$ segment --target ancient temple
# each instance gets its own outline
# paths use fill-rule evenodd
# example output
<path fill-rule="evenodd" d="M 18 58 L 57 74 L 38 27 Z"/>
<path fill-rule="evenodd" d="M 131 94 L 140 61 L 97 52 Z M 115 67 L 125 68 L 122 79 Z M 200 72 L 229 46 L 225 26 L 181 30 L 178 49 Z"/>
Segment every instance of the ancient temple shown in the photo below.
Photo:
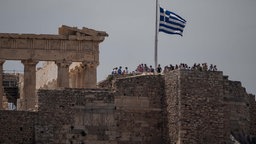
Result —
<path fill-rule="evenodd" d="M 79 79 L 83 85 L 79 87 L 85 87 L 92 88 L 96 86 L 97 79 L 96 78 L 97 71 L 97 67 L 99 63 L 99 45 L 105 38 L 108 34 L 104 32 L 86 28 L 79 29 L 75 27 L 71 27 L 63 25 L 59 29 L 58 35 L 42 34 L 22 34 L 4 33 L 0 33 L 0 83 L 2 83 L 3 65 L 6 60 L 20 60 L 24 66 L 24 79 L 23 96 L 21 96 L 20 101 L 22 109 L 27 110 L 31 110 L 35 109 L 36 101 L 36 65 L 41 61 L 50 61 L 54 62 L 57 66 L 57 87 L 69 87 L 69 66 L 74 62 L 80 62 L 82 66 Z M 2 109 L 3 95 L 3 88 L 0 84 L 0 109 Z"/>

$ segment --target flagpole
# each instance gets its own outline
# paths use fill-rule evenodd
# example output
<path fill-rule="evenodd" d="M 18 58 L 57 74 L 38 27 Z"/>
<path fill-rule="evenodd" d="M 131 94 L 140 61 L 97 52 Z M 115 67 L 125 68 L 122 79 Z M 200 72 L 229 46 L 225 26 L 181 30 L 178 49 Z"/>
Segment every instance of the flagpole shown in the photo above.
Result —
<path fill-rule="evenodd" d="M 154 52 L 155 56 L 154 58 L 155 60 L 155 70 L 156 70 L 158 63 L 158 56 L 157 58 L 158 54 L 158 15 L 159 7 L 158 0 L 156 0 L 156 14 L 155 29 L 155 52 L 154 50 L 155 54 Z"/>

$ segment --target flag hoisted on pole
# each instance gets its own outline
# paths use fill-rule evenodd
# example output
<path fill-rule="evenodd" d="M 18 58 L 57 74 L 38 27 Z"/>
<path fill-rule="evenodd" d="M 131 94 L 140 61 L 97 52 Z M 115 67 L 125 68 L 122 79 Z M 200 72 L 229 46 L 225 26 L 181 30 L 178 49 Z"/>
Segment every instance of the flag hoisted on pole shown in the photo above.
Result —
<path fill-rule="evenodd" d="M 186 20 L 181 17 L 178 15 L 159 6 L 158 0 L 156 0 L 156 18 L 155 35 L 155 69 L 156 69 L 158 64 L 157 60 L 158 38 L 158 32 L 163 32 L 169 34 L 176 34 L 182 36 L 183 34 L 183 29 L 184 29 L 186 24 Z M 158 17 L 158 13 L 160 7 L 160 23 Z M 158 21 L 159 23 L 158 25 Z"/>
<path fill-rule="evenodd" d="M 185 20 L 178 15 L 170 11 L 166 10 L 161 7 L 160 8 L 160 19 L 159 30 L 160 32 L 164 32 L 168 34 L 177 34 L 181 36 L 182 36 L 183 30 L 186 24 L 186 20 Z"/>

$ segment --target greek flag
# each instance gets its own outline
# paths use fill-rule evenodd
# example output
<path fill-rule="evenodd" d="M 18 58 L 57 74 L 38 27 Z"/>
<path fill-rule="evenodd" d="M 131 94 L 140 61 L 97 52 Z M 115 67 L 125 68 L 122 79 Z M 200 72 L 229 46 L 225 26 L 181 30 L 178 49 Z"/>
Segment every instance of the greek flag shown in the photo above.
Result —
<path fill-rule="evenodd" d="M 176 14 L 160 7 L 160 19 L 159 28 L 159 32 L 164 32 L 168 34 L 177 34 L 181 36 L 182 36 L 183 30 L 185 26 L 186 22 L 187 21 L 183 19 L 183 18 Z"/>

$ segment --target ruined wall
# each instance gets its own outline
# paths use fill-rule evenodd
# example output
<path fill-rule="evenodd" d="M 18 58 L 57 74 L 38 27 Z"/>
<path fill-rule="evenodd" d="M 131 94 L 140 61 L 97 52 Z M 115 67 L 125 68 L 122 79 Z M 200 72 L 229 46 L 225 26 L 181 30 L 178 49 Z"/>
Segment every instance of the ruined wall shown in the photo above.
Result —
<path fill-rule="evenodd" d="M 128 78 L 121 78 L 116 80 L 114 86 L 115 95 L 116 115 L 115 115 L 117 122 L 117 133 L 120 135 L 116 138 L 119 144 L 154 144 L 158 143 L 161 144 L 167 142 L 166 136 L 167 132 L 165 128 L 166 122 L 165 114 L 163 110 L 164 104 L 164 80 L 163 76 L 159 75 L 153 76 L 136 76 Z"/>
<path fill-rule="evenodd" d="M 115 129 L 114 108 L 114 98 L 112 93 L 103 90 L 69 89 L 64 90 L 40 90 L 38 94 L 39 98 L 39 121 L 36 127 L 36 143 L 40 144 L 49 143 L 88 143 L 103 144 L 107 143 L 111 144 L 115 144 Z"/>
<path fill-rule="evenodd" d="M 255 96 L 247 93 L 246 90 L 239 81 L 234 81 L 228 80 L 228 76 L 224 76 L 224 92 L 225 114 L 226 119 L 227 117 L 226 125 L 225 129 L 229 131 L 229 132 L 235 139 L 241 143 L 256 143 L 256 124 L 255 120 L 256 108 Z"/>
<path fill-rule="evenodd" d="M 44 62 L 43 66 L 42 68 L 37 70 L 36 73 L 36 89 L 43 88 L 48 88 L 53 89 L 57 87 L 57 81 L 56 83 L 57 75 L 57 69 L 58 69 L 56 64 L 53 62 Z"/>
<path fill-rule="evenodd" d="M 42 68 L 38 68 L 36 72 L 36 89 L 41 89 L 39 88 L 48 89 L 56 89 L 57 87 L 57 78 L 58 68 L 55 62 L 51 61 L 47 62 L 44 62 Z M 83 69 L 81 66 L 81 62 L 72 62 L 69 67 L 69 88 L 84 88 L 84 83 L 82 82 L 83 78 L 82 74 L 81 76 L 81 72 Z M 91 74 L 90 77 L 93 77 L 93 73 L 89 73 Z"/>
<path fill-rule="evenodd" d="M 256 134 L 256 107 L 255 96 L 247 94 L 240 82 L 231 81 L 220 72 L 208 72 L 181 70 L 175 70 L 164 75 L 148 75 L 117 78 L 110 82 L 112 91 L 105 89 L 69 89 L 43 90 L 38 90 L 38 112 L 12 111 L 0 111 L 0 143 L 33 143 L 42 144 L 47 143 L 51 144 L 64 143 L 116 144 L 162 144 L 166 143 L 193 144 L 216 144 L 225 142 L 230 143 L 229 138 L 232 131 L 243 131 L 243 135 L 234 136 L 237 140 L 245 142 L 256 142 L 253 138 Z M 249 135 L 251 139 L 243 139 L 245 136 Z"/>
<path fill-rule="evenodd" d="M 0 111 L 0 143 L 3 144 L 31 144 L 35 142 L 34 135 L 35 137 L 35 133 L 34 126 L 36 122 L 36 120 L 37 114 L 33 112 L 15 111 Z"/>
<path fill-rule="evenodd" d="M 250 94 L 249 97 L 250 113 L 250 135 L 254 135 L 252 136 L 256 137 L 256 103 L 255 99 L 255 95 Z M 255 137 L 255 142 L 256 140 L 256 139 Z"/>
<path fill-rule="evenodd" d="M 207 72 L 180 70 L 174 70 L 164 76 L 159 75 L 137 76 L 113 79 L 113 93 L 102 90 L 71 89 L 48 91 L 42 89 L 39 93 L 41 99 L 39 99 L 39 122 L 36 126 L 36 139 L 37 143 L 49 142 L 50 143 L 64 143 L 71 142 L 76 143 L 80 142 L 101 143 L 138 144 L 136 143 L 181 143 L 198 144 L 202 143 L 214 144 L 218 143 L 229 142 L 229 136 L 235 130 L 247 132 L 253 136 L 255 132 L 255 102 L 251 97 L 249 98 L 241 83 L 228 80 L 221 72 Z"/>
<path fill-rule="evenodd" d="M 232 81 L 227 79 L 227 76 L 224 83 L 225 96 L 224 94 L 224 101 L 226 109 L 225 110 L 225 115 L 228 116 L 228 121 L 227 126 L 232 134 L 242 133 L 246 135 L 249 135 L 250 125 L 249 120 L 250 122 L 249 100 L 249 96 L 246 92 L 245 88 L 243 86 L 242 88 L 241 82 L 237 81 Z"/>
<path fill-rule="evenodd" d="M 225 124 L 224 110 L 223 97 L 223 77 L 222 72 L 203 72 L 199 71 L 178 70 L 172 71 L 165 76 L 166 86 L 166 93 L 168 106 L 167 108 L 169 121 L 168 125 L 171 139 L 171 143 L 192 144 L 219 144 L 225 142 L 228 138 L 228 132 L 224 130 Z"/>
<path fill-rule="evenodd" d="M 38 109 L 39 117 L 39 121 L 36 126 L 36 143 L 86 143 L 88 142 L 97 144 L 114 143 L 124 144 L 151 143 L 163 143 L 164 136 L 164 119 L 159 117 L 163 117 L 162 104 L 162 99 L 164 96 L 164 80 L 162 76 L 142 76 L 138 77 L 117 79 L 115 85 L 116 91 L 112 92 L 100 89 L 95 90 L 77 89 L 53 90 L 40 90 L 38 94 L 39 100 Z"/>

